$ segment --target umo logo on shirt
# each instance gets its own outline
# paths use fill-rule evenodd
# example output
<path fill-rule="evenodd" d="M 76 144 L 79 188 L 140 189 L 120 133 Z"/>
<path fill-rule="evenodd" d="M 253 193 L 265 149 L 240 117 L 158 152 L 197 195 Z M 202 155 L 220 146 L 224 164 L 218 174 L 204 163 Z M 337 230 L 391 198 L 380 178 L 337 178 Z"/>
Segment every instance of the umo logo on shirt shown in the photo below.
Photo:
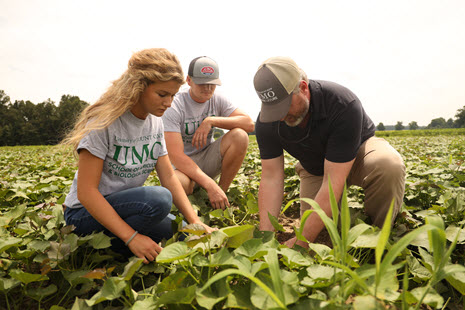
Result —
<path fill-rule="evenodd" d="M 262 102 L 271 102 L 277 100 L 279 100 L 278 99 L 275 93 L 272 88 L 270 88 L 263 91 L 257 91 L 258 96 L 259 96 Z"/>
<path fill-rule="evenodd" d="M 214 72 L 215 72 L 213 68 L 209 66 L 206 66 L 201 68 L 201 73 L 204 75 L 210 76 L 214 74 Z"/>
<path fill-rule="evenodd" d="M 123 146 L 114 144 L 115 148 L 115 152 L 113 158 L 114 160 L 119 162 L 121 165 L 125 166 L 128 162 L 128 156 L 132 162 L 128 164 L 133 165 L 141 164 L 149 159 L 155 160 L 159 159 L 154 157 L 154 150 L 156 146 L 162 147 L 161 142 L 157 141 L 150 146 L 149 144 L 143 144 L 139 154 L 135 146 Z M 124 162 L 118 160 L 120 156 L 120 154 L 124 157 Z"/>

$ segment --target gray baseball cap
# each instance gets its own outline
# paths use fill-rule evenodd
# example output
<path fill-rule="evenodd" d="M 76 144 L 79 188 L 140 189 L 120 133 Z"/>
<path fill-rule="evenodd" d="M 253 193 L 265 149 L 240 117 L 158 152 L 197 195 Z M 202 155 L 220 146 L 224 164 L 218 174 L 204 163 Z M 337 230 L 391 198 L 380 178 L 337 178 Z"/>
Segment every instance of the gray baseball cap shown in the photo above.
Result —
<path fill-rule="evenodd" d="M 221 82 L 219 78 L 219 71 L 217 63 L 212 59 L 206 56 L 202 56 L 194 59 L 190 63 L 188 71 L 188 75 L 192 80 L 196 84 L 208 84 L 221 85 Z"/>
<path fill-rule="evenodd" d="M 254 78 L 254 87 L 262 103 L 261 107 L 260 118 L 260 122 L 272 122 L 280 120 L 286 116 L 290 107 L 292 99 L 292 93 L 299 83 L 301 78 L 301 74 L 300 69 L 292 59 L 288 57 L 272 57 L 263 62 L 258 69 Z"/>

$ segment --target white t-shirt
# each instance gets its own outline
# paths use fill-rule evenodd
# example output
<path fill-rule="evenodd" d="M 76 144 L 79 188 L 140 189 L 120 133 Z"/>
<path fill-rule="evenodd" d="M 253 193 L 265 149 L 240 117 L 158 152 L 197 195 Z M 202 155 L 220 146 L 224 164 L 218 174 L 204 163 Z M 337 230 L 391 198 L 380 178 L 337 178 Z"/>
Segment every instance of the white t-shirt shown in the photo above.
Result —
<path fill-rule="evenodd" d="M 214 141 L 213 132 L 213 127 L 208 136 L 207 141 L 207 145 L 200 149 L 195 148 L 192 144 L 192 137 L 204 119 L 210 116 L 214 116 L 227 117 L 236 110 L 236 107 L 227 99 L 222 95 L 215 92 L 209 100 L 203 103 L 199 103 L 193 100 L 189 93 L 189 87 L 177 93 L 172 103 L 171 108 L 167 109 L 162 118 L 164 123 L 165 131 L 170 132 L 177 132 L 181 133 L 182 138 L 184 145 L 184 153 L 189 156 L 197 153 L 201 151 Z"/>
<path fill-rule="evenodd" d="M 102 130 L 96 130 L 92 131 L 82 139 L 78 146 L 77 150 L 86 149 L 93 155 L 104 160 L 103 169 L 98 189 L 103 196 L 127 189 L 142 186 L 155 166 L 159 157 L 167 154 L 166 146 L 164 138 L 164 131 L 162 119 L 149 114 L 145 120 L 140 119 L 135 116 L 129 111 L 127 111 L 109 126 Z M 70 191 L 64 203 L 68 208 L 78 208 L 83 206 L 77 198 L 77 178 L 79 171 L 76 171 Z"/>

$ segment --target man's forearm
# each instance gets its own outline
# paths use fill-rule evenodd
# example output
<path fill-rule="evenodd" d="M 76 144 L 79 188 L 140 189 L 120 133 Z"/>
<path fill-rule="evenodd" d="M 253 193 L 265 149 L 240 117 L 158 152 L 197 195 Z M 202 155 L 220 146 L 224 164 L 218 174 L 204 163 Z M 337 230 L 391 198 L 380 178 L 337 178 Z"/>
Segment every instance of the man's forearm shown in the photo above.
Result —
<path fill-rule="evenodd" d="M 219 117 L 208 117 L 203 121 L 207 120 L 211 125 L 213 127 L 229 130 L 236 128 L 240 128 L 247 132 L 252 132 L 254 129 L 254 124 L 250 117 L 240 115 L 242 116 Z"/>
<path fill-rule="evenodd" d="M 279 182 L 279 180 L 273 180 L 263 181 L 260 184 L 259 192 L 258 197 L 259 215 L 260 221 L 260 230 L 274 231 L 274 228 L 269 219 L 268 212 L 275 217 L 278 217 L 281 209 L 283 196 L 283 190 L 284 182 Z"/>
<path fill-rule="evenodd" d="M 183 153 L 179 156 L 173 157 L 173 163 L 176 168 L 187 176 L 196 183 L 203 188 L 207 189 L 208 187 L 213 185 L 213 183 L 216 184 L 216 182 L 212 179 L 200 169 L 196 163 L 188 156 Z"/>

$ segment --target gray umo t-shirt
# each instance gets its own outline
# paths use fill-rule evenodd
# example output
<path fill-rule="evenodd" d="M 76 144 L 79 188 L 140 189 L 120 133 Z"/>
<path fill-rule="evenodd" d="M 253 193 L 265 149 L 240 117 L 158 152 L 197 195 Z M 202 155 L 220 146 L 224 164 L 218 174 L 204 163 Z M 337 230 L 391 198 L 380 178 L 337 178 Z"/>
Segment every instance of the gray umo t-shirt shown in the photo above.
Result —
<path fill-rule="evenodd" d="M 100 193 L 104 196 L 127 189 L 142 186 L 155 166 L 159 157 L 167 154 L 166 146 L 164 138 L 164 130 L 161 118 L 149 114 L 145 120 L 140 119 L 135 116 L 129 110 L 105 129 L 92 131 L 82 139 L 77 148 L 78 152 L 83 149 L 87 150 L 93 155 L 104 160 L 102 173 L 98 189 Z M 71 189 L 64 203 L 68 208 L 78 208 L 83 207 L 77 197 L 77 182 L 78 170 L 75 174 Z"/>
<path fill-rule="evenodd" d="M 170 132 L 177 132 L 181 133 L 182 138 L 184 145 L 184 153 L 189 156 L 193 155 L 201 151 L 214 141 L 213 132 L 213 127 L 208 136 L 207 143 L 203 148 L 199 149 L 195 148 L 192 144 L 192 137 L 204 119 L 210 116 L 214 116 L 227 117 L 236 110 L 236 107 L 227 99 L 222 95 L 215 92 L 213 96 L 209 100 L 204 103 L 199 103 L 193 100 L 189 93 L 189 87 L 177 93 L 172 103 L 172 106 L 166 111 L 162 117 L 164 123 L 165 131 Z"/>

